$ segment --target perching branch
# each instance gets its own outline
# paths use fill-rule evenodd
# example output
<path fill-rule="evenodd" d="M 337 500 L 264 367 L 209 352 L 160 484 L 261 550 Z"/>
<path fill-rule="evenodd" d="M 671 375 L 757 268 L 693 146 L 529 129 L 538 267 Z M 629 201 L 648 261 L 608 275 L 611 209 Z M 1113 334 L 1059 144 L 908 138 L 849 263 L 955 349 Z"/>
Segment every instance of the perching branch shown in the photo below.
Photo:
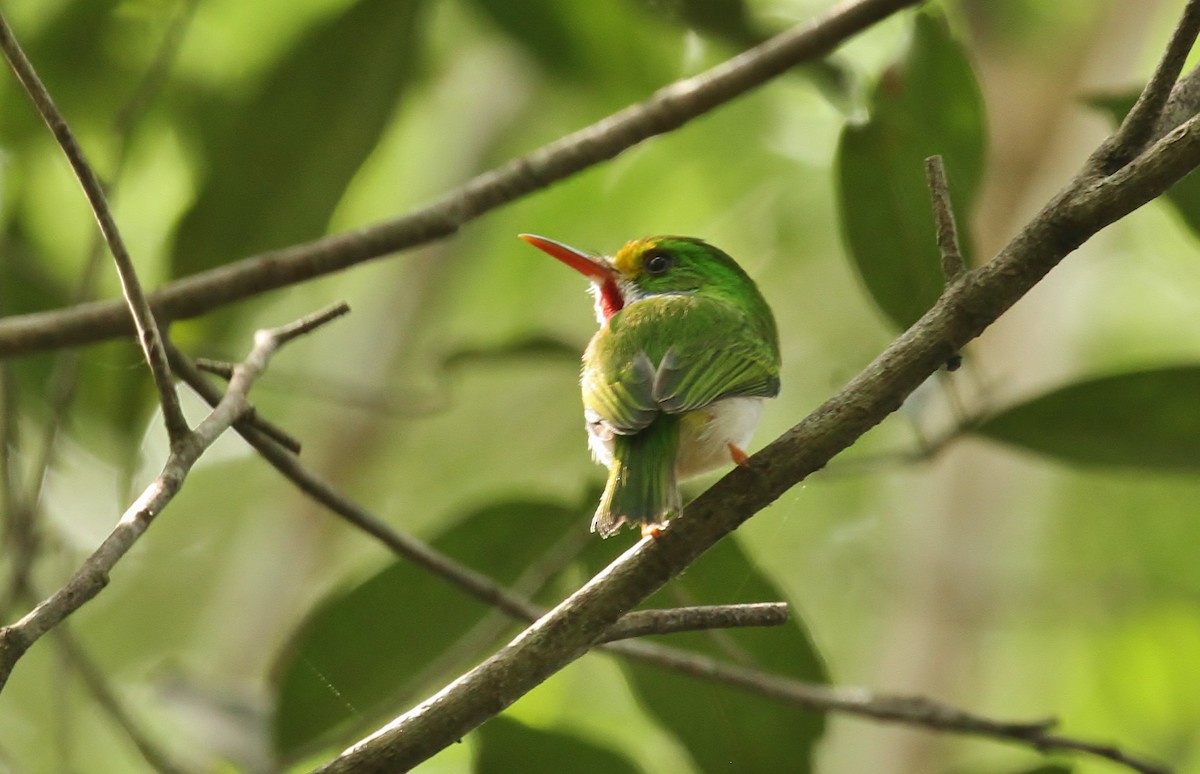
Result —
<path fill-rule="evenodd" d="M 682 674 L 718 682 L 815 710 L 841 713 L 924 728 L 1027 742 L 1030 729 L 1048 730 L 1052 724 L 1046 721 L 1022 722 L 998 722 L 925 700 L 873 694 L 864 690 L 808 685 L 746 667 L 734 667 L 695 653 L 650 642 L 614 639 L 667 631 L 663 630 L 633 632 L 641 616 L 659 611 L 633 611 L 626 614 L 601 638 L 601 650 L 627 659 Z M 398 532 L 323 481 L 294 456 L 276 446 L 253 427 L 239 421 L 233 428 L 282 474 L 313 499 L 404 558 L 451 583 L 465 593 L 520 621 L 533 622 L 546 613 L 544 609 L 474 570 L 424 544 Z M 168 349 L 175 372 L 205 400 L 215 406 L 221 395 L 186 356 L 173 348 Z M 1086 741 L 1060 737 L 1062 749 L 1092 750 L 1104 748 Z M 952 727 L 937 724 L 944 717 L 975 718 L 977 730 L 964 722 Z M 733 610 L 754 609 L 757 605 L 738 605 Z"/>
<path fill-rule="evenodd" d="M 17 622 L 0 628 L 0 690 L 4 686 L 14 666 L 31 645 L 101 591 L 108 581 L 109 574 L 181 488 L 191 468 L 214 441 L 251 409 L 247 396 L 252 385 L 265 370 L 272 355 L 283 344 L 349 311 L 345 304 L 340 304 L 286 326 L 257 331 L 251 351 L 238 366 L 226 392 L 214 409 L 197 427 L 173 443 L 163 470 L 124 513 L 116 526 L 62 588 L 43 601 Z"/>
<path fill-rule="evenodd" d="M 160 330 L 112 213 L 101 181 L 87 160 L 82 148 L 18 43 L 4 17 L 0 13 L 0 49 L 66 157 L 83 190 L 114 260 L 127 306 L 144 356 L 150 369 L 162 408 L 166 429 L 172 445 L 182 442 L 189 430 L 172 381 Z"/>
<path fill-rule="evenodd" d="M 615 156 L 646 139 L 673 130 L 720 105 L 750 91 L 799 64 L 816 60 L 853 36 L 903 8 L 919 4 L 923 0 L 857 0 L 839 5 L 820 18 L 785 32 L 698 75 L 668 85 L 643 102 L 631 106 L 500 167 L 480 175 L 426 207 L 390 221 L 255 256 L 167 284 L 148 297 L 161 323 L 198 316 L 230 303 L 317 277 L 449 236 L 471 220 Z M 64 309 L 0 319 L 0 357 L 99 341 L 133 333 L 126 309 L 114 302 L 97 302 Z"/>
<path fill-rule="evenodd" d="M 455 741 L 593 647 L 615 621 L 679 573 L 716 542 L 830 460 L 898 408 L 906 397 L 970 340 L 978 336 L 1064 258 L 1101 229 L 1147 203 L 1200 164 L 1200 120 L 1192 116 L 1114 172 L 1099 176 L 1090 163 L 988 264 L 968 271 L 945 291 L 935 305 L 845 387 L 804 420 L 686 506 L 683 517 L 669 524 L 656 539 L 643 539 L 583 587 L 490 658 L 320 769 L 323 773 L 389 771 L 410 768 Z M 1190 0 L 1185 16 L 1158 72 L 1170 72 L 1182 39 L 1190 46 L 1195 37 L 1197 0 Z M 1151 125 L 1157 124 L 1166 100 L 1145 99 Z M 1196 105 L 1184 115 L 1196 114 Z"/>

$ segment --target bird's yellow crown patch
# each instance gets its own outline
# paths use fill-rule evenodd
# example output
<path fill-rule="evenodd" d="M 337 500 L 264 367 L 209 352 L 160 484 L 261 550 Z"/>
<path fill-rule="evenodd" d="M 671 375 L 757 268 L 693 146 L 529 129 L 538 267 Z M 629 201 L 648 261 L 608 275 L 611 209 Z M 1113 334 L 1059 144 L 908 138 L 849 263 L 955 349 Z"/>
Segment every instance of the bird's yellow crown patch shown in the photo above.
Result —
<path fill-rule="evenodd" d="M 660 240 L 653 237 L 646 237 L 628 242 L 617 251 L 612 261 L 613 268 L 623 276 L 629 278 L 637 277 L 643 271 L 642 257 L 645 252 L 659 245 Z"/>

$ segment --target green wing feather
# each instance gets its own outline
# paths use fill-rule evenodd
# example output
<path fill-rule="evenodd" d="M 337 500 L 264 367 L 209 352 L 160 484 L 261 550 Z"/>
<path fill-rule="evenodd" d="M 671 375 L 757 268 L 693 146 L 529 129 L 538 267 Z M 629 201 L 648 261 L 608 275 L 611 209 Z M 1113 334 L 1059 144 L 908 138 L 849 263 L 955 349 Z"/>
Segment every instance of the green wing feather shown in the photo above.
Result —
<path fill-rule="evenodd" d="M 710 345 L 701 349 L 680 346 L 669 349 L 660 364 L 655 376 L 653 394 L 661 410 L 671 413 L 684 413 L 701 408 L 725 397 L 739 396 L 772 397 L 778 394 L 780 385 L 777 370 L 769 360 L 763 357 L 762 347 L 740 346 L 736 345 L 728 347 L 715 347 Z"/>
<path fill-rule="evenodd" d="M 582 383 L 585 407 L 590 422 L 600 418 L 620 434 L 631 434 L 643 429 L 651 423 L 660 411 L 652 395 L 656 369 L 645 353 L 636 353 L 628 360 L 620 362 L 614 360 L 612 348 L 604 348 L 608 357 L 595 367 L 585 361 Z"/>
<path fill-rule="evenodd" d="M 589 420 L 602 420 L 621 436 L 636 433 L 648 426 L 660 412 L 678 414 L 696 410 L 721 399 L 736 396 L 774 397 L 779 391 L 777 336 L 772 321 L 760 322 L 723 300 L 692 294 L 652 296 L 625 307 L 593 340 L 584 356 L 583 393 Z"/>

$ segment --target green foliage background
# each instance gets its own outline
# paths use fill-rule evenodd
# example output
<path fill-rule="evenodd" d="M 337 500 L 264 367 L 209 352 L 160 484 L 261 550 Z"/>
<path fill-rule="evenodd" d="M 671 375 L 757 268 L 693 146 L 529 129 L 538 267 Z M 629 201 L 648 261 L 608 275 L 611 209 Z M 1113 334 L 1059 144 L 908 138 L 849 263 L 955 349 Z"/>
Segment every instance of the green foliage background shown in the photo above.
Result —
<path fill-rule="evenodd" d="M 252 395 L 262 412 L 302 438 L 306 463 L 387 521 L 549 604 L 565 595 L 632 542 L 632 534 L 602 542 L 585 534 L 601 471 L 588 460 L 579 408 L 576 358 L 595 325 L 581 279 L 514 239 L 523 230 L 610 253 L 627 239 L 656 232 L 699 235 L 732 253 L 760 283 L 781 324 L 784 394 L 766 410 L 760 443 L 786 430 L 858 370 L 936 297 L 940 278 L 920 159 L 944 153 L 968 257 L 985 261 L 1066 178 L 1111 125 L 1111 111 L 1149 72 L 1182 2 L 961 0 L 898 16 L 854 40 L 821 66 L 800 69 L 666 136 L 471 223 L 452 239 L 174 325 L 174 340 L 194 355 L 239 359 L 255 327 L 282 323 L 341 298 L 355 314 L 285 349 Z M 788 599 L 796 616 L 788 628 L 665 641 L 807 679 L 924 695 L 1002 718 L 1062 717 L 1066 734 L 1118 743 L 1186 770 L 1200 770 L 1200 419 L 1197 403 L 1200 192 L 1186 185 L 1092 240 L 965 352 L 964 369 L 924 386 L 895 417 L 755 519 L 655 599 L 656 605 Z M 582 126 L 830 6 L 816 0 L 609 0 L 597 3 L 484 0 L 204 0 L 197 4 L 169 77 L 128 131 L 119 120 L 183 4 L 158 0 L 11 0 L 3 10 L 105 179 L 144 283 L 151 286 L 265 250 L 395 217 L 489 168 Z M 71 626 L 117 692 L 160 745 L 193 768 L 235 771 L 304 770 L 434 690 L 519 629 L 402 562 L 299 495 L 237 440 L 226 438 L 205 456 L 174 503 Z M 531 755 L 586 771 L 1111 772 L 1089 759 L 1043 759 L 1019 748 L 813 715 L 593 654 L 564 671 L 421 771 L 527 771 Z M 144 367 L 128 342 L 84 348 L 78 392 L 43 491 L 35 582 L 44 593 L 58 586 L 159 467 L 167 450 Z M 10 77 L 0 82 L 0 314 L 65 307 L 75 296 L 95 228 L 63 160 Z M 146 765 L 49 640 L 24 657 L 0 700 L 0 770 L 144 771 Z M 19 424 L 18 470 L 28 480 L 46 424 L 52 354 L 8 360 Z M 117 296 L 114 272 L 102 265 L 96 294 Z M 5 583 L 16 547 L 4 546 Z"/>

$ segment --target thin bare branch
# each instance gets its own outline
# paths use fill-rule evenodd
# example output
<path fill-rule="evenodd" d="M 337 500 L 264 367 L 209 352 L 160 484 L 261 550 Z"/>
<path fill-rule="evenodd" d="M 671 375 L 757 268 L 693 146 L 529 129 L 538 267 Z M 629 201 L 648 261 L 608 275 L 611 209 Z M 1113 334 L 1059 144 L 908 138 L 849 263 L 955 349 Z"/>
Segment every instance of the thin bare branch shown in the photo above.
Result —
<path fill-rule="evenodd" d="M 283 327 L 260 333 L 261 335 L 274 340 L 275 346 L 280 346 L 300 336 L 307 334 L 328 323 L 350 312 L 350 306 L 345 301 L 336 303 Z"/>
<path fill-rule="evenodd" d="M 843 688 L 802 682 L 672 649 L 661 649 L 652 643 L 638 642 L 626 644 L 635 646 L 643 663 L 655 663 L 681 673 L 712 679 L 796 706 L 817 711 L 830 711 L 880 721 L 1024 744 L 1044 752 L 1069 751 L 1089 754 L 1121 764 L 1144 774 L 1169 774 L 1162 765 L 1126 753 L 1116 746 L 1099 744 L 1053 733 L 1058 721 L 1053 718 L 1031 721 L 1002 721 L 967 712 L 924 697 L 877 694 L 858 688 Z"/>
<path fill-rule="evenodd" d="M 162 471 L 125 512 L 114 529 L 62 587 L 18 621 L 0 629 L 0 689 L 4 686 L 14 666 L 31 645 L 101 591 L 108 582 L 109 574 L 179 491 L 193 465 L 215 440 L 249 411 L 248 391 L 265 370 L 272 355 L 284 343 L 346 312 L 344 303 L 281 328 L 257 331 L 250 353 L 237 367 L 224 396 L 197 428 L 175 442 Z"/>
<path fill-rule="evenodd" d="M 246 423 L 258 430 L 291 453 L 298 455 L 302 452 L 302 444 L 300 440 L 276 424 L 260 416 L 256 408 L 252 407 L 240 422 Z"/>
<path fill-rule="evenodd" d="M 785 624 L 788 619 L 787 603 L 775 602 L 771 603 L 755 603 L 638 610 L 628 613 L 606 632 L 600 642 L 607 642 L 645 636 L 704 630 L 752 627 L 779 626 Z"/>
<path fill-rule="evenodd" d="M 232 378 L 234 368 L 234 364 L 230 362 L 198 357 L 194 359 L 194 366 L 201 371 L 217 376 L 226 381 Z"/>
<path fill-rule="evenodd" d="M 958 280 L 965 272 L 965 264 L 959 241 L 956 222 L 950 198 L 947 180 L 942 156 L 936 155 L 925 159 L 925 167 L 927 182 L 930 191 L 936 228 L 936 239 L 941 258 L 941 268 L 945 282 L 948 286 Z M 947 371 L 956 371 L 962 364 L 962 354 L 956 353 L 947 360 L 945 366 Z"/>
<path fill-rule="evenodd" d="M 1200 69 L 1193 69 L 1180 79 L 1173 89 L 1154 129 L 1147 141 L 1148 145 L 1158 140 L 1196 114 L 1200 105 Z"/>
<path fill-rule="evenodd" d="M 248 423 L 292 453 L 298 455 L 301 451 L 300 441 L 275 424 L 257 414 L 257 410 L 253 409 L 238 424 Z M 220 361 L 197 357 L 191 361 L 198 370 L 216 375 L 227 382 L 233 377 L 235 364 L 224 361 Z M 178 358 L 186 357 L 168 342 L 168 358 L 173 370 L 178 371 L 176 364 Z M 219 392 L 210 404 L 214 405 L 219 399 Z"/>
<path fill-rule="evenodd" d="M 817 60 L 854 35 L 902 9 L 919 4 L 924 0 L 858 0 L 838 5 L 821 18 L 785 32 L 701 74 L 668 85 L 643 102 L 631 106 L 500 167 L 480 175 L 426 207 L 385 223 L 258 255 L 173 282 L 150 294 L 150 303 L 162 320 L 170 321 L 198 316 L 229 303 L 317 277 L 449 236 L 473 219 L 615 156 L 650 137 L 667 133 L 802 63 Z M 127 313 L 116 303 L 102 302 L 0 320 L 0 356 L 89 343 L 132 333 Z"/>
<path fill-rule="evenodd" d="M 83 190 L 114 260 L 127 306 L 146 360 L 152 375 L 163 411 L 165 425 L 172 445 L 187 437 L 188 426 L 172 381 L 160 330 L 109 206 L 103 186 L 66 121 L 15 38 L 4 16 L 0 13 L 0 49 L 40 115 L 60 146 Z"/>
<path fill-rule="evenodd" d="M 936 238 L 941 258 L 941 267 L 946 284 L 950 284 L 957 280 L 965 271 L 965 265 L 960 245 L 955 216 L 952 207 L 943 159 L 940 154 L 925 159 L 925 168 L 927 183 L 930 191 L 936 228 Z"/>

